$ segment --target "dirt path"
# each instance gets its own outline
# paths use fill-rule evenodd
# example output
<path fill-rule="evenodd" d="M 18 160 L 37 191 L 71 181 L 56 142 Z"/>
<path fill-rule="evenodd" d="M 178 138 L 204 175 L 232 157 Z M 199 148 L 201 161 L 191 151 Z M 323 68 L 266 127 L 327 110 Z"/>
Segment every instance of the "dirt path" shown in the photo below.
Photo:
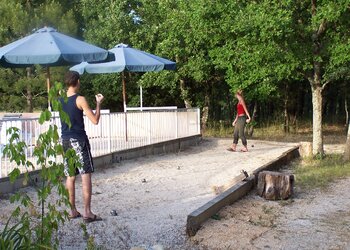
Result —
<path fill-rule="evenodd" d="M 254 192 L 238 202 L 221 210 L 219 214 L 220 220 L 215 220 L 211 219 L 205 223 L 200 231 L 192 238 L 192 242 L 197 245 L 200 249 L 286 249 L 290 250 L 305 249 L 350 249 L 350 178 L 344 179 L 332 184 L 327 190 L 318 190 L 310 192 L 297 192 L 292 201 L 277 202 L 271 201 L 267 201 L 255 195 Z"/>
<path fill-rule="evenodd" d="M 285 201 L 268 201 L 256 195 L 254 190 L 244 198 L 232 205 L 224 208 L 218 214 L 217 220 L 212 219 L 208 220 L 198 232 L 195 237 L 191 238 L 192 243 L 197 245 L 198 249 L 286 249 L 290 250 L 311 249 L 350 249 L 350 178 L 346 178 L 331 184 L 327 189 L 309 191 L 296 188 L 295 194 L 291 200 Z M 326 153 L 342 153 L 344 149 L 343 145 L 326 145 L 325 148 Z"/>
<path fill-rule="evenodd" d="M 147 157 L 135 160 L 126 161 L 105 170 L 97 170 L 93 178 L 93 191 L 92 204 L 93 210 L 104 218 L 103 222 L 94 223 L 87 225 L 87 231 L 89 235 L 94 237 L 95 243 L 107 249 L 129 249 L 135 246 L 139 246 L 148 249 L 155 245 L 160 244 L 166 249 L 194 249 L 199 247 L 185 236 L 185 228 L 187 215 L 214 197 L 216 189 L 224 186 L 228 186 L 234 177 L 240 174 L 240 170 L 244 169 L 249 172 L 274 159 L 296 144 L 255 141 L 249 141 L 250 149 L 249 153 L 230 152 L 225 149 L 231 144 L 231 139 L 206 139 L 199 145 L 175 154 Z M 82 220 L 72 220 L 59 229 L 60 242 L 62 249 L 85 249 L 86 244 L 81 227 Z M 1 224 L 14 206 L 7 200 L 0 200 L 0 211 Z M 82 211 L 82 198 L 77 195 L 77 203 L 78 209 Z M 115 209 L 119 216 L 111 216 L 110 211 Z M 79 195 L 81 188 L 81 183 L 78 182 L 77 191 Z M 28 195 L 33 195 L 31 188 L 27 188 Z M 52 195 L 50 199 L 56 199 Z"/>

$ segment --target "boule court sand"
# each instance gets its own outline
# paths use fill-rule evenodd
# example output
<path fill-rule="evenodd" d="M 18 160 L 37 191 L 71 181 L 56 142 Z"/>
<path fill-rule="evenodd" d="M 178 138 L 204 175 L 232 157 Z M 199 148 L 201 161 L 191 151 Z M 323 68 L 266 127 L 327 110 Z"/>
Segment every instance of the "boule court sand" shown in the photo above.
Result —
<path fill-rule="evenodd" d="M 225 150 L 233 140 L 225 139 L 204 138 L 199 144 L 176 153 L 145 157 L 125 161 L 103 169 L 97 169 L 93 176 L 93 186 L 92 207 L 93 211 L 102 217 L 103 221 L 87 224 L 87 231 L 89 235 L 94 237 L 94 242 L 106 249 L 129 249 L 136 246 L 148 249 L 156 245 L 160 245 L 167 249 L 191 249 L 195 248 L 185 235 L 187 215 L 213 198 L 217 195 L 218 190 L 230 187 L 234 178 L 240 174 L 242 168 L 250 174 L 256 169 L 281 155 L 295 146 L 295 143 L 268 142 L 252 140 L 248 141 L 249 152 L 232 152 Z M 87 240 L 83 237 L 83 231 L 80 226 L 82 220 L 77 219 L 66 222 L 59 230 L 60 248 L 65 249 L 85 249 Z M 0 205 L 1 227 L 14 207 L 7 199 L 2 199 Z M 79 176 L 76 191 L 78 211 L 82 209 L 81 182 Z M 35 197 L 31 187 L 24 189 L 30 196 Z M 55 199 L 54 194 L 49 199 Z"/>

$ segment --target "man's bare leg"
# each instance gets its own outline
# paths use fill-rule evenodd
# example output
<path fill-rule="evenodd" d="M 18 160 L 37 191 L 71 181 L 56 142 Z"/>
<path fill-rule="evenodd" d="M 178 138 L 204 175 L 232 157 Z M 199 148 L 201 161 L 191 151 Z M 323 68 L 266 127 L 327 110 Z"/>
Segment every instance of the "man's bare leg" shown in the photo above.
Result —
<path fill-rule="evenodd" d="M 75 199 L 75 182 L 76 178 L 75 176 L 69 177 L 69 175 L 66 179 L 66 188 L 68 191 L 69 195 L 69 199 L 71 210 L 70 215 L 71 217 L 75 217 L 78 216 L 79 213 L 76 208 Z"/>
<path fill-rule="evenodd" d="M 87 218 L 93 218 L 94 216 L 94 215 L 91 210 L 91 204 L 92 186 L 91 177 L 91 173 L 86 173 L 88 174 L 83 174 L 81 175 L 82 179 L 83 198 L 84 202 L 84 217 Z"/>

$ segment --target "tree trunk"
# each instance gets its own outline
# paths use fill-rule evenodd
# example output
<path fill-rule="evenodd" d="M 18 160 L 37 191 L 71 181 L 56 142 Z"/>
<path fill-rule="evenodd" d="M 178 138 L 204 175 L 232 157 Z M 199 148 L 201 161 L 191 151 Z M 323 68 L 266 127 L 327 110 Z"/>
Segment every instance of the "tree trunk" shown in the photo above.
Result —
<path fill-rule="evenodd" d="M 290 132 L 289 127 L 289 115 L 288 111 L 289 99 L 288 87 L 288 83 L 286 83 L 285 87 L 285 91 L 284 108 L 284 133 L 288 133 Z"/>
<path fill-rule="evenodd" d="M 32 113 L 33 111 L 33 97 L 31 87 L 29 81 L 28 81 L 27 83 L 26 90 L 27 94 L 26 95 L 27 108 L 27 112 Z M 30 79 L 32 74 L 31 73 L 31 68 L 29 67 L 26 68 L 27 74 L 27 76 L 28 80 L 31 80 Z"/>
<path fill-rule="evenodd" d="M 301 143 L 300 141 L 299 152 L 301 157 L 304 158 L 312 157 L 313 153 L 312 155 L 312 143 L 310 142 L 302 141 Z"/>
<path fill-rule="evenodd" d="M 350 159 L 350 126 L 348 126 L 347 138 L 344 152 L 343 156 L 343 160 L 345 161 L 349 161 Z"/>
<path fill-rule="evenodd" d="M 322 85 L 322 63 L 321 65 L 322 57 L 321 51 L 322 49 L 322 37 L 326 30 L 326 21 L 321 19 L 321 23 L 313 33 L 312 37 L 313 45 L 313 76 L 309 81 L 311 85 L 312 96 L 313 116 L 313 155 L 324 155 L 323 143 L 322 124 L 322 91 L 326 85 Z M 316 16 L 317 4 L 317 0 L 311 0 L 312 6 L 312 16 Z"/>
<path fill-rule="evenodd" d="M 184 101 L 185 107 L 188 108 L 192 108 L 191 102 L 189 98 L 188 97 L 188 90 L 186 88 L 185 84 L 185 80 L 181 79 L 180 80 L 180 87 L 181 95 Z"/>
<path fill-rule="evenodd" d="M 208 94 L 206 93 L 205 97 L 205 101 L 202 113 L 201 126 L 203 132 L 205 132 L 205 131 L 207 127 L 208 118 L 209 114 L 210 98 Z"/>
<path fill-rule="evenodd" d="M 253 112 L 251 118 L 251 122 L 249 123 L 248 130 L 248 134 L 250 137 L 253 136 L 254 130 L 254 122 L 256 117 L 257 111 L 257 103 L 255 100 L 254 105 Z"/>
<path fill-rule="evenodd" d="M 258 194 L 268 200 L 273 200 L 288 199 L 293 193 L 294 175 L 283 173 L 267 171 L 261 171 L 258 176 L 258 181 L 257 190 Z"/>
<path fill-rule="evenodd" d="M 318 154 L 322 156 L 324 155 L 323 142 L 322 120 L 322 87 L 320 86 L 313 86 L 312 89 L 312 94 L 313 114 L 313 146 L 312 144 L 313 151 L 313 155 L 317 155 Z"/>
<path fill-rule="evenodd" d="M 349 125 L 349 115 L 347 101 L 346 96 L 345 98 L 345 112 L 346 116 L 345 121 L 346 119 L 345 123 L 346 121 L 345 125 L 345 127 L 346 129 Z"/>

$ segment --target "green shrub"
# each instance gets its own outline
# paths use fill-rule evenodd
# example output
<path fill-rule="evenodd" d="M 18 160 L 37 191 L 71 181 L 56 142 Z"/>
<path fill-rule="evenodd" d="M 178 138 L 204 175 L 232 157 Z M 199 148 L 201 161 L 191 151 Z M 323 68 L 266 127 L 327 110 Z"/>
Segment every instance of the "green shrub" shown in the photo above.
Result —
<path fill-rule="evenodd" d="M 40 134 L 35 148 L 33 154 L 36 158 L 36 165 L 40 166 L 40 183 L 34 186 L 39 206 L 37 207 L 40 212 L 35 216 L 30 215 L 25 211 L 29 211 L 20 207 L 33 208 L 35 204 L 29 196 L 24 193 L 18 192 L 9 198 L 11 202 L 18 202 L 19 204 L 13 212 L 6 225 L 0 235 L 0 249 L 48 249 L 57 248 L 59 243 L 55 234 L 59 225 L 64 223 L 68 218 L 68 213 L 66 209 L 69 205 L 68 193 L 63 183 L 64 175 L 63 171 L 64 167 L 63 160 L 59 161 L 60 157 L 68 162 L 72 169 L 78 162 L 78 158 L 73 150 L 68 150 L 65 154 L 62 146 L 59 141 L 58 128 L 51 123 L 52 113 L 46 110 L 41 113 L 39 120 L 40 124 L 50 121 L 50 125 L 47 132 Z M 9 175 L 10 181 L 14 182 L 21 174 L 19 166 L 24 166 L 26 170 L 24 174 L 24 183 L 30 183 L 29 171 L 34 170 L 35 164 L 28 160 L 25 153 L 27 145 L 20 138 L 18 128 L 10 128 L 7 132 L 10 136 L 10 141 L 4 148 L 4 154 L 8 156 L 11 162 L 15 162 L 17 166 Z M 63 112 L 61 104 L 57 98 L 62 89 L 62 84 L 56 83 L 54 87 L 50 90 L 49 96 L 53 109 L 59 112 L 60 116 L 70 125 L 69 117 Z M 59 198 L 53 202 L 49 201 L 47 198 L 54 190 L 58 193 Z M 13 224 L 11 227 L 11 220 L 19 220 Z"/>

